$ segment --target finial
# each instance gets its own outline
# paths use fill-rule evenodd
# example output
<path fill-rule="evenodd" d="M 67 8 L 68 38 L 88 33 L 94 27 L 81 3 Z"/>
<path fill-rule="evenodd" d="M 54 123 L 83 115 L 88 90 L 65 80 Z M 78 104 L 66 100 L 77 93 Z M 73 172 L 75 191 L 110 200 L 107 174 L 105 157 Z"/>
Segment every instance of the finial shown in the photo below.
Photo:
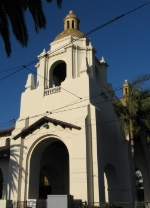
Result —
<path fill-rule="evenodd" d="M 25 86 L 26 90 L 31 90 L 35 89 L 34 82 L 34 75 L 33 74 L 29 74 L 28 77 L 27 81 Z"/>
<path fill-rule="evenodd" d="M 102 57 L 100 61 L 101 63 L 105 63 L 105 60 L 103 56 Z"/>
<path fill-rule="evenodd" d="M 74 12 L 71 10 L 70 9 L 69 14 L 72 14 Z"/>
<path fill-rule="evenodd" d="M 103 56 L 102 57 L 100 61 L 101 64 L 106 66 L 107 68 L 109 66 L 105 60 Z"/>

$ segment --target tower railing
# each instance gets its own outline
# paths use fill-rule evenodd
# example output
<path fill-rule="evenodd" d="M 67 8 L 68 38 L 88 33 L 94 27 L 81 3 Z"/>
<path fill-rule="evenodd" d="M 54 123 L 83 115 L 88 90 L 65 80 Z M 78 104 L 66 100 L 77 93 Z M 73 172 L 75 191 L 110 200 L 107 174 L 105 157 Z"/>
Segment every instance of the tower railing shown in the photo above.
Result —
<path fill-rule="evenodd" d="M 49 88 L 44 90 L 44 96 L 47 96 L 52 94 L 61 92 L 61 86 L 56 86 L 58 87 Z"/>

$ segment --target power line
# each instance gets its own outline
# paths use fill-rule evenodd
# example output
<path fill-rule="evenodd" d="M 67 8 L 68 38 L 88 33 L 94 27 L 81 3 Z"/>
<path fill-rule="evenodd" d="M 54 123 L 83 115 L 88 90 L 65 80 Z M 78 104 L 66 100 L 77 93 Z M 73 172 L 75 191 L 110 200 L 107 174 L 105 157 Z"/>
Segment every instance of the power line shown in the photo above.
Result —
<path fill-rule="evenodd" d="M 116 17 L 113 19 L 93 29 L 81 36 L 73 40 L 66 44 L 65 44 L 62 46 L 56 49 L 51 52 L 50 53 L 50 54 L 54 53 L 63 48 L 69 45 L 74 42 L 78 41 L 79 39 L 83 38 L 92 33 L 112 23 L 125 16 L 141 8 L 142 7 L 143 7 L 150 3 L 150 2 L 146 2 L 148 3 L 145 3 L 127 12 L 126 13 Z M 34 61 L 32 61 L 29 63 L 25 65 L 28 66 L 36 62 Z M 44 56 L 40 58 L 43 58 L 48 54 L 44 55 L 42 55 Z"/>
<path fill-rule="evenodd" d="M 62 45 L 62 46 L 57 48 L 49 53 L 50 54 L 54 53 L 63 48 L 67 46 L 76 41 L 77 41 L 82 38 L 85 37 L 90 34 L 97 31 L 98 30 L 114 22 L 127 15 L 145 6 L 150 3 L 150 2 L 147 2 L 143 4 L 123 14 L 118 16 L 107 22 L 93 29 L 81 36 L 73 40 L 66 44 Z M 37 58 L 23 65 L 25 66 L 29 66 L 33 64 L 38 61 Z M 45 58 L 43 57 L 47 56 L 47 53 L 45 54 L 44 55 L 40 57 L 40 59 Z M 19 68 L 20 67 L 18 67 L 10 69 L 11 70 Z M 8 71 L 10 70 L 5 70 Z M 2 72 L 4 72 L 3 70 Z"/>
<path fill-rule="evenodd" d="M 25 67 L 25 68 L 39 76 L 46 80 L 50 82 L 51 81 L 46 78 L 38 74 L 26 66 Z M 78 99 L 82 99 L 82 98 L 67 90 L 61 86 L 61 90 L 62 89 L 67 92 L 75 96 L 76 97 L 80 98 Z"/>
<path fill-rule="evenodd" d="M 62 109 L 63 109 L 63 108 L 78 104 L 87 100 L 91 99 L 93 98 L 87 98 L 89 99 L 85 99 L 81 101 L 77 102 L 75 101 L 67 105 L 60 108 L 49 111 L 48 110 L 46 114 L 46 112 L 41 114 L 38 114 L 27 118 L 31 118 L 29 119 L 41 116 L 47 115 L 49 114 L 47 113 L 52 114 L 63 112 L 72 110 L 80 108 L 87 106 L 87 104 L 83 106 L 80 106 L 73 108 L 60 111 L 57 111 Z M 122 97 L 120 98 L 114 99 L 114 96 L 113 98 L 108 100 L 106 98 L 106 100 L 94 103 L 91 103 L 92 105 L 101 104 L 108 102 L 120 100 Z M 24 119 L 20 119 L 19 122 L 25 120 L 26 120 L 26 118 Z M 101 96 L 101 92 L 100 94 L 94 97 L 94 98 L 98 96 Z M 126 97 L 129 97 L 134 96 L 132 95 L 128 96 Z M 150 90 L 148 91 L 146 92 L 150 92 Z M 108 91 L 107 93 L 109 93 Z M 7 121 L 6 123 L 8 123 Z M 3 124 L 5 124 L 4 122 Z M 75 102 L 77 103 L 74 103 Z"/>
<path fill-rule="evenodd" d="M 11 71 L 22 67 L 20 66 L 18 67 L 16 67 L 9 69 L 1 71 L 0 70 L 0 74 L 3 73 L 8 72 L 6 71 Z"/>
<path fill-rule="evenodd" d="M 133 12 L 150 3 L 150 2 L 147 2 L 147 3 L 140 5 L 142 6 L 137 7 L 132 10 L 131 10 L 128 12 L 119 16 L 118 16 L 115 18 L 106 23 L 95 28 L 85 34 L 85 35 L 78 38 L 60 47 L 55 50 L 50 52 L 50 54 L 55 52 L 74 42 L 86 36 L 87 35 L 88 35 L 106 26 L 109 24 L 110 24 L 115 21 L 131 13 L 132 12 Z M 20 71 L 24 68 L 28 68 L 26 67 L 29 66 L 34 63 L 38 61 L 37 60 L 36 58 L 35 60 L 31 61 L 25 65 L 21 66 L 23 67 L 18 67 L 10 69 L 0 72 L 1 73 L 12 70 L 19 68 L 18 70 L 10 74 L 5 77 L 1 78 L 0 81 L 1 81 L 16 73 Z M 143 80 L 146 81 L 150 79 L 150 76 L 146 78 Z M 42 58 L 43 58 L 48 54 L 44 55 L 43 56 Z M 77 97 L 81 99 L 83 99 L 79 97 L 75 95 Z M 67 91 L 70 93 L 72 92 Z M 32 70 L 28 69 L 29 70 L 31 71 Z M 32 71 L 33 72 L 35 73 L 36 72 Z M 120 89 L 122 88 L 121 86 Z M 65 90 L 64 87 L 63 89 Z M 102 94 L 98 95 L 99 96 Z M 76 102 L 75 104 L 77 104 Z M 73 105 L 72 103 L 71 105 Z M 64 108 L 63 106 L 62 108 Z"/>
<path fill-rule="evenodd" d="M 0 79 L 0 81 L 1 81 L 17 73 L 23 69 L 23 67 L 10 74 Z"/>

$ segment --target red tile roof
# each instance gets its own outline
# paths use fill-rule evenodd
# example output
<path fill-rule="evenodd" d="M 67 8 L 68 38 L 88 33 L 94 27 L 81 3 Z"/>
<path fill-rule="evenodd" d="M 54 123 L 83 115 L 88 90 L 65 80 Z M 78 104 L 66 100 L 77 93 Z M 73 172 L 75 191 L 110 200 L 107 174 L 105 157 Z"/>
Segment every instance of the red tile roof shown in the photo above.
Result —
<path fill-rule="evenodd" d="M 29 134 L 36 130 L 36 129 L 40 127 L 46 123 L 50 123 L 49 122 L 54 124 L 55 125 L 59 125 L 63 127 L 61 128 L 69 128 L 71 130 L 73 128 L 79 130 L 81 129 L 81 127 L 74 125 L 70 123 L 65 122 L 51 118 L 50 118 L 46 116 L 44 116 L 44 117 L 40 119 L 34 123 L 32 124 L 28 127 L 22 130 L 20 133 L 13 137 L 14 140 L 18 139 L 19 137 L 24 138 Z"/>
<path fill-rule="evenodd" d="M 16 128 L 10 128 L 8 129 L 0 130 L 0 136 L 10 136 L 12 131 Z"/>

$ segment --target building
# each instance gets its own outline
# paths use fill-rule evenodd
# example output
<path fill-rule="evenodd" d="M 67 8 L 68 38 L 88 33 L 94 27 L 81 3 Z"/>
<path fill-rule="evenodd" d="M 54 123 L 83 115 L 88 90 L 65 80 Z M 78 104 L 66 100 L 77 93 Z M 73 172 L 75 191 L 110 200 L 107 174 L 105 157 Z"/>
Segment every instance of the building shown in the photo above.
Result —
<path fill-rule="evenodd" d="M 108 65 L 104 59 L 99 60 L 96 56 L 96 51 L 89 39 L 79 29 L 79 19 L 71 10 L 64 20 L 64 31 L 60 33 L 50 45 L 50 50 L 46 52 L 45 49 L 38 57 L 39 61 L 36 66 L 37 70 L 37 77 L 36 88 L 34 84 L 34 76 L 29 74 L 26 85 L 21 97 L 20 115 L 17 121 L 14 129 L 0 131 L 0 164 L 1 198 L 22 201 L 30 199 L 44 199 L 51 194 L 57 195 L 70 194 L 74 196 L 74 199 L 79 199 L 90 202 L 129 202 L 133 201 L 135 191 L 134 186 L 129 142 L 128 138 L 124 139 L 121 133 L 119 123 L 111 105 L 112 97 L 106 92 L 106 88 L 111 88 L 107 81 L 107 69 Z M 143 174 L 149 185 L 149 179 L 150 165 L 147 161 L 150 152 L 146 151 L 145 161 L 147 168 Z M 145 196 L 145 200 L 150 200 L 150 193 L 148 185 L 146 185 L 147 189 Z"/>

